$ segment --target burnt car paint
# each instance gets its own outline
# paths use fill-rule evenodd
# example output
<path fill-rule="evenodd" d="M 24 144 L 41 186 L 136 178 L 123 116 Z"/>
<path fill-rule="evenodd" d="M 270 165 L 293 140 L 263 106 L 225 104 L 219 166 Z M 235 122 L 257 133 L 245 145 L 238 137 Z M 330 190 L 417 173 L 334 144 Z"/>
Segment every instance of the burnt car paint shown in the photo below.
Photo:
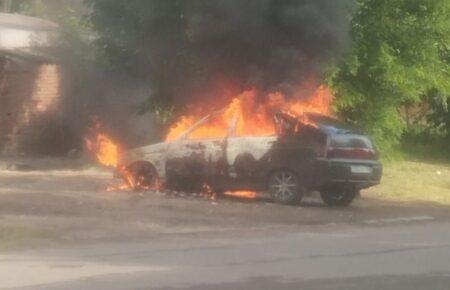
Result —
<path fill-rule="evenodd" d="M 220 112 L 220 110 L 202 119 L 175 140 L 138 148 L 130 151 L 123 155 L 120 164 L 128 166 L 136 162 L 144 161 L 152 164 L 158 173 L 159 177 L 168 188 L 190 191 L 198 191 L 206 183 L 213 187 L 217 192 L 228 190 L 266 190 L 268 178 L 273 171 L 281 169 L 287 169 L 295 172 L 304 188 L 308 190 L 318 190 L 325 185 L 342 184 L 350 185 L 358 189 L 365 188 L 379 183 L 382 172 L 382 166 L 378 160 L 337 158 L 327 158 L 327 149 L 335 136 L 343 136 L 361 138 L 360 143 L 369 142 L 368 146 L 373 146 L 368 138 L 356 131 L 339 124 L 333 119 L 319 115 L 311 114 L 309 119 L 316 119 L 318 127 L 300 123 L 301 128 L 295 133 L 284 133 L 277 127 L 278 134 L 273 136 L 235 136 L 236 119 L 231 121 L 228 135 L 222 137 L 198 139 L 189 139 L 189 134 Z M 292 127 L 292 116 L 280 114 L 278 118 L 278 127 L 281 119 Z M 354 172 L 354 168 L 362 168 L 368 172 Z"/>

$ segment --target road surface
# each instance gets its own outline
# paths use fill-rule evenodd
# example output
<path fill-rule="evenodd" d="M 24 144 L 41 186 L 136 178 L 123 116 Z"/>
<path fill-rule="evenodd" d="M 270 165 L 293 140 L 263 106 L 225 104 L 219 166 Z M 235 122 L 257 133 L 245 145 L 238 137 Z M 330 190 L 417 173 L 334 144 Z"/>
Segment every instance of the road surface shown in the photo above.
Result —
<path fill-rule="evenodd" d="M 53 250 L 43 250 L 0 255 L 0 289 L 109 289 L 322 289 L 435 289 L 450 290 L 450 223 L 431 221 L 404 221 L 394 224 L 390 223 L 373 226 L 315 226 L 305 229 L 294 227 L 213 234 L 203 234 L 173 237 L 142 242 L 104 244 Z"/>
<path fill-rule="evenodd" d="M 0 289 L 84 289 L 107 290 L 182 289 L 372 289 L 450 289 L 450 212 L 447 206 L 416 203 L 396 203 L 374 199 L 365 194 L 350 207 L 345 209 L 329 209 L 311 196 L 299 207 L 275 205 L 263 198 L 248 200 L 226 198 L 215 200 L 175 193 L 150 192 L 140 195 L 130 192 L 108 192 L 104 190 L 111 177 L 108 173 L 89 170 L 81 171 L 64 170 L 19 172 L 0 171 Z"/>

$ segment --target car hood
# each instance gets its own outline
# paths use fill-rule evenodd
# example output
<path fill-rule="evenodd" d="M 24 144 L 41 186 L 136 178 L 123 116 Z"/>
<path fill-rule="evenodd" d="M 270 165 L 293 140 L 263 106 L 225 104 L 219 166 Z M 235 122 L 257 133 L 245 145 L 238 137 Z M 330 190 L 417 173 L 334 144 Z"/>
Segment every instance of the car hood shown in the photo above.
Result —
<path fill-rule="evenodd" d="M 164 152 L 170 142 L 159 142 L 161 143 L 157 143 L 145 146 L 132 149 L 122 154 L 120 159 L 119 164 L 127 164 L 132 160 L 143 160 L 147 156 Z"/>

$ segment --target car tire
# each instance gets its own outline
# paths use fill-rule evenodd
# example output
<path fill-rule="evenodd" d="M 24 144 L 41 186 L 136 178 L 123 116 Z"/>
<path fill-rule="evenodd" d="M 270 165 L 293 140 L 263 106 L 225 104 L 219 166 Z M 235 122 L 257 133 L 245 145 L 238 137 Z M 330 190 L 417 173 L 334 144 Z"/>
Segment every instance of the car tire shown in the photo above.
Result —
<path fill-rule="evenodd" d="M 159 184 L 159 180 L 158 175 L 156 170 L 152 164 L 147 162 L 137 162 L 129 166 L 127 171 L 130 175 L 129 178 L 124 178 L 127 183 L 131 187 L 136 191 L 141 191 L 158 188 Z"/>
<path fill-rule="evenodd" d="M 271 195 L 273 199 L 276 203 L 288 205 L 297 204 L 301 201 L 304 193 L 304 190 L 298 177 L 294 172 L 286 169 L 282 169 L 274 172 L 270 175 L 268 183 L 268 190 Z"/>
<path fill-rule="evenodd" d="M 353 188 L 341 187 L 337 186 L 335 187 L 331 186 L 327 186 L 320 191 L 321 198 L 325 204 L 331 207 L 345 207 L 350 205 L 354 199 L 359 193 L 359 190 Z"/>

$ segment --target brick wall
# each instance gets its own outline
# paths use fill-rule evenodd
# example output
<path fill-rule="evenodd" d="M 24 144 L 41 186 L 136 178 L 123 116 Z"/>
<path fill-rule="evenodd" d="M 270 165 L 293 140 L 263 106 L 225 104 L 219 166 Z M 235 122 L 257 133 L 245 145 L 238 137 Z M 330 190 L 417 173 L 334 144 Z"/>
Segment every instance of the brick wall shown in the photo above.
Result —
<path fill-rule="evenodd" d="M 56 137 L 49 133 L 57 122 L 58 114 L 58 103 L 61 95 L 60 86 L 61 81 L 58 65 L 20 60 L 3 59 L 1 67 L 0 82 L 0 153 L 4 155 L 20 155 L 46 153 L 46 144 L 56 141 L 51 139 Z"/>

